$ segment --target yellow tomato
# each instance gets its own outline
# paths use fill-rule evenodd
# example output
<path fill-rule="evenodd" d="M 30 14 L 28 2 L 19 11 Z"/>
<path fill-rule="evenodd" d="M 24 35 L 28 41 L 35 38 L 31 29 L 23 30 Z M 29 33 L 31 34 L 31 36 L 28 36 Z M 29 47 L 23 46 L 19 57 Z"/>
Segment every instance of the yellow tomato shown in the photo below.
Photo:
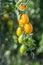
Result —
<path fill-rule="evenodd" d="M 30 23 L 29 22 L 29 18 L 27 14 L 23 14 L 21 17 L 21 19 L 22 19 L 24 24 Z"/>
<path fill-rule="evenodd" d="M 22 19 L 20 19 L 19 22 L 18 22 L 20 27 L 24 27 L 25 24 L 24 24 Z"/>
<path fill-rule="evenodd" d="M 20 36 L 23 32 L 23 28 L 19 27 L 18 27 L 16 32 L 17 36 Z"/>
<path fill-rule="evenodd" d="M 20 48 L 20 53 L 23 54 L 26 52 L 26 48 L 25 45 L 22 45 Z"/>
<path fill-rule="evenodd" d="M 22 19 L 20 19 L 19 22 L 18 22 L 20 27 L 24 27 L 25 25 L 25 24 L 29 23 L 28 22 Z"/>
<path fill-rule="evenodd" d="M 22 12 L 23 11 L 27 9 L 27 7 L 25 3 L 21 3 L 19 6 L 19 8 Z"/>
<path fill-rule="evenodd" d="M 2 20 L 7 20 L 9 18 L 9 14 L 8 13 L 4 13 L 6 14 L 3 14 Z"/>
<path fill-rule="evenodd" d="M 31 23 L 27 24 L 26 24 L 24 28 L 26 33 L 28 33 L 28 34 L 32 32 L 33 31 L 33 27 Z"/>

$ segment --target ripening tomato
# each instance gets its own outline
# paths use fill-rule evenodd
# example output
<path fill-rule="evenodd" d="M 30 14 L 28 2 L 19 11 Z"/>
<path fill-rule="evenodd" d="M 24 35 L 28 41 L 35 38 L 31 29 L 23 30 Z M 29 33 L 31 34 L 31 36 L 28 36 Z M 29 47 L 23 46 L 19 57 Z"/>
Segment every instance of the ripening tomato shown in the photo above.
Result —
<path fill-rule="evenodd" d="M 27 14 L 23 14 L 21 17 L 21 19 L 22 19 L 24 24 L 30 23 L 29 22 L 29 18 Z"/>
<path fill-rule="evenodd" d="M 24 28 L 26 33 L 30 34 L 33 30 L 33 27 L 31 23 L 27 24 L 26 24 Z"/>
<path fill-rule="evenodd" d="M 23 39 L 23 35 L 20 35 L 18 39 L 18 42 L 21 44 L 23 44 L 24 40 Z"/>
<path fill-rule="evenodd" d="M 20 27 L 24 27 L 24 24 L 22 19 L 20 19 L 19 22 L 18 22 Z"/>
<path fill-rule="evenodd" d="M 19 6 L 19 10 L 23 11 L 27 9 L 27 7 L 25 3 L 21 3 Z"/>
<path fill-rule="evenodd" d="M 20 49 L 20 53 L 23 54 L 26 52 L 26 46 L 25 45 L 21 45 Z"/>
<path fill-rule="evenodd" d="M 18 27 L 16 32 L 17 36 L 20 36 L 23 32 L 23 28 L 22 27 Z"/>

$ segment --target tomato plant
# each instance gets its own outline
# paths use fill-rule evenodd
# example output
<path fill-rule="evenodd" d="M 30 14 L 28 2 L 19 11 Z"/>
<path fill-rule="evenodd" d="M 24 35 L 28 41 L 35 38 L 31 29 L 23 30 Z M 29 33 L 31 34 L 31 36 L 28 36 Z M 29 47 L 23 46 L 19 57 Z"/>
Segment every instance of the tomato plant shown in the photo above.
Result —
<path fill-rule="evenodd" d="M 34 59 L 42 57 L 41 58 L 43 57 L 43 20 L 42 13 L 43 15 L 42 10 L 43 10 L 42 7 L 42 2 L 39 1 L 41 0 L 35 0 L 37 1 L 33 0 L 1 0 L 0 3 L 0 27 L 1 25 L 0 32 L 0 38 L 1 36 L 0 40 L 1 40 L 0 46 L 0 50 L 1 54 L 0 55 L 0 59 L 1 61 L 4 65 L 13 65 L 13 64 L 11 64 L 10 63 L 11 63 L 13 62 L 10 62 L 14 60 L 15 62 L 16 57 L 15 59 L 16 56 L 17 58 L 20 57 L 20 59 L 22 55 L 22 57 L 27 56 L 34 60 Z M 8 64 L 4 64 L 4 60 L 5 61 L 10 64 Z M 23 65 L 24 64 L 19 64 L 19 65 Z M 19 61 L 21 59 L 17 60 L 19 59 L 16 60 Z M 41 6 L 39 6 L 40 3 Z M 1 62 L 0 64 L 1 65 L 2 65 Z M 16 65 L 18 64 L 16 64 L 14 63 L 15 64 L 14 65 Z M 20 62 L 16 62 L 18 63 Z M 26 58 L 27 60 L 27 57 Z"/>

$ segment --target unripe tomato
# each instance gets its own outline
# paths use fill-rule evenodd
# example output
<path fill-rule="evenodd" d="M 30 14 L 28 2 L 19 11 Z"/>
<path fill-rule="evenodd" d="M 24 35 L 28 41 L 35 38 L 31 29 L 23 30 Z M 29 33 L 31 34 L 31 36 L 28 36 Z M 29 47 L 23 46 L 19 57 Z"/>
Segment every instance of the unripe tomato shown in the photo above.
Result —
<path fill-rule="evenodd" d="M 9 20 L 7 23 L 8 25 L 9 31 L 12 31 L 13 29 L 14 24 L 13 20 Z"/>
<path fill-rule="evenodd" d="M 18 39 L 18 42 L 21 44 L 23 44 L 24 40 L 23 39 L 23 35 L 20 35 Z"/>
<path fill-rule="evenodd" d="M 9 14 L 8 13 L 4 13 L 6 14 L 3 14 L 2 20 L 7 20 L 9 18 Z"/>
<path fill-rule="evenodd" d="M 20 36 L 23 32 L 23 28 L 19 27 L 18 27 L 16 32 L 17 36 Z"/>
<path fill-rule="evenodd" d="M 27 7 L 25 3 L 21 3 L 19 6 L 19 10 L 23 11 L 27 9 Z"/>
<path fill-rule="evenodd" d="M 23 44 L 20 48 L 20 53 L 23 54 L 26 52 L 26 46 L 24 45 Z"/>
<path fill-rule="evenodd" d="M 29 23 L 29 18 L 27 14 L 23 14 L 21 17 L 21 19 L 22 19 L 24 24 Z"/>
<path fill-rule="evenodd" d="M 33 27 L 31 23 L 27 24 L 26 24 L 24 28 L 26 33 L 28 33 L 28 34 L 32 32 L 33 31 Z"/>
<path fill-rule="evenodd" d="M 7 23 L 9 27 L 13 27 L 14 23 L 13 24 L 13 20 L 10 19 Z"/>

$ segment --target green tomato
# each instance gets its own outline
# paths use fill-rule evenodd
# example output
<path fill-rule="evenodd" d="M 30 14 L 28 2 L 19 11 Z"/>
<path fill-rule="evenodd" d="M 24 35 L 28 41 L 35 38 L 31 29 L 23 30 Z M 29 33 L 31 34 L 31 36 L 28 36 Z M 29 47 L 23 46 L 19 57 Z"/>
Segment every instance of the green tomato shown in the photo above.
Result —
<path fill-rule="evenodd" d="M 13 27 L 13 24 L 14 26 L 13 20 L 9 20 L 7 24 L 8 24 L 9 27 Z"/>
<path fill-rule="evenodd" d="M 20 48 L 20 53 L 23 54 L 26 52 L 26 46 L 24 45 L 23 44 Z"/>
<path fill-rule="evenodd" d="M 21 44 L 23 44 L 24 40 L 23 39 L 23 35 L 20 35 L 18 39 L 18 42 Z"/>

